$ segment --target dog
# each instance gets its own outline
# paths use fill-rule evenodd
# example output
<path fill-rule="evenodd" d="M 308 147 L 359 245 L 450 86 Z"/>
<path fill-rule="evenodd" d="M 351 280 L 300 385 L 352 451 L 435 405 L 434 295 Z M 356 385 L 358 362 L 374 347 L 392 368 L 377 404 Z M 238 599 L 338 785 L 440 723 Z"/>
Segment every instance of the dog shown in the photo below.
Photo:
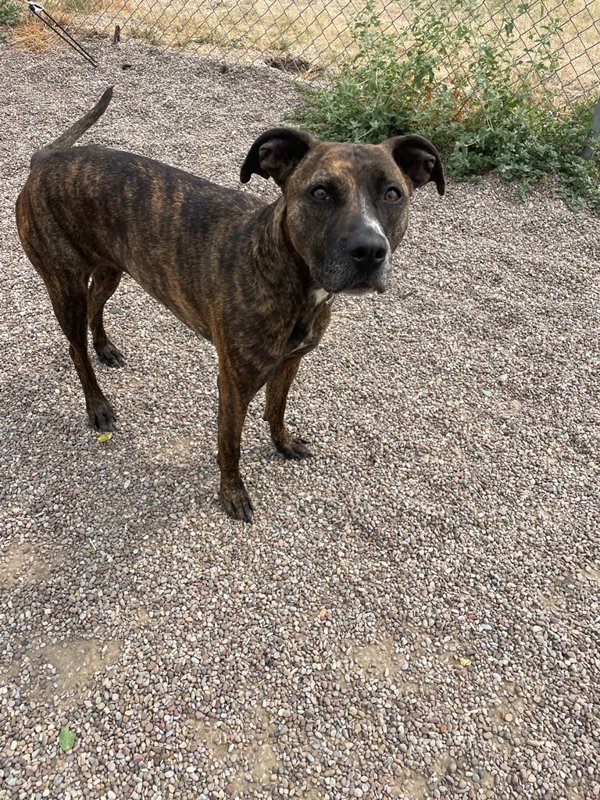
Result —
<path fill-rule="evenodd" d="M 284 127 L 269 129 L 253 142 L 241 167 L 240 182 L 247 183 L 253 174 L 275 181 L 282 193 L 272 204 L 250 194 L 221 186 L 140 155 L 93 146 L 71 147 L 104 114 L 113 94 L 110 86 L 97 104 L 54 142 L 32 155 L 30 173 L 16 203 L 17 229 L 26 254 L 45 283 L 57 319 L 70 345 L 70 354 L 81 382 L 90 424 L 100 432 L 116 430 L 116 412 L 99 387 L 87 348 L 87 327 L 100 362 L 113 368 L 124 365 L 123 355 L 105 333 L 102 310 L 126 272 L 193 331 L 212 342 L 218 353 L 218 435 L 219 495 L 225 511 L 235 519 L 251 522 L 254 508 L 239 471 L 241 432 L 250 400 L 266 384 L 265 418 L 276 449 L 287 459 L 303 459 L 311 455 L 304 440 L 289 433 L 284 423 L 287 396 L 303 356 L 316 347 L 328 325 L 335 295 L 386 291 L 390 283 L 391 257 L 407 230 L 410 198 L 415 190 L 432 180 L 441 196 L 446 186 L 439 153 L 427 139 L 415 134 L 396 136 L 377 145 L 322 142 L 305 131 Z"/>

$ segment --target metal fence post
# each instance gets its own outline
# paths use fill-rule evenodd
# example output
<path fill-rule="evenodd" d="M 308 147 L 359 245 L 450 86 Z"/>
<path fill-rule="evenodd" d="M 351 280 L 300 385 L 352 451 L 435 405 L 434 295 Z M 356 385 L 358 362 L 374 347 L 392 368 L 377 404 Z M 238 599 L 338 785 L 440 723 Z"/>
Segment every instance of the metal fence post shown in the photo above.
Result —
<path fill-rule="evenodd" d="M 582 151 L 582 157 L 589 160 L 593 157 L 596 150 L 596 142 L 600 136 L 600 99 L 599 99 L 592 119 L 591 130 L 591 141 L 589 144 L 585 145 Z"/>

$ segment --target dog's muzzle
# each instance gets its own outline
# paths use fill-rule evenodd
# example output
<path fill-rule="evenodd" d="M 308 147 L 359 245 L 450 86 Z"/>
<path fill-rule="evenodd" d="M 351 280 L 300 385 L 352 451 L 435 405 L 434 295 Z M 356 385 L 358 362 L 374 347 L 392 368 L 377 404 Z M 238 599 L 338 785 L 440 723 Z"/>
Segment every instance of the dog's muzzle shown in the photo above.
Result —
<path fill-rule="evenodd" d="M 368 227 L 353 233 L 347 240 L 346 245 L 347 258 L 351 266 L 350 275 L 352 282 L 343 289 L 344 293 L 351 294 L 361 294 L 374 291 L 381 293 L 389 287 L 389 273 L 390 249 L 387 239 L 374 228 Z"/>
<path fill-rule="evenodd" d="M 391 267 L 391 250 L 387 239 L 374 228 L 369 227 L 354 231 L 338 240 L 328 259 L 320 264 L 316 264 L 311 268 L 311 272 L 316 281 L 329 293 L 341 293 L 357 295 L 372 292 L 383 293 L 388 289 Z"/>
<path fill-rule="evenodd" d="M 366 280 L 373 273 L 381 269 L 389 254 L 389 245 L 385 237 L 372 228 L 368 228 L 361 231 L 354 233 L 349 237 L 346 245 L 348 256 L 356 271 L 364 275 Z"/>

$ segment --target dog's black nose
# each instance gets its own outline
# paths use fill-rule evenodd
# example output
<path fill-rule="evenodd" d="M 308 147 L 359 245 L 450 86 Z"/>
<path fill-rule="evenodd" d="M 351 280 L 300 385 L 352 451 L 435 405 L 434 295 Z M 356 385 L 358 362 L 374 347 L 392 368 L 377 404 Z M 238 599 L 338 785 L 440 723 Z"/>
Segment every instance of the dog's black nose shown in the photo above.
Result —
<path fill-rule="evenodd" d="M 355 232 L 348 242 L 348 251 L 351 259 L 357 267 L 363 271 L 371 271 L 379 267 L 385 260 L 388 254 L 388 244 L 386 239 L 376 231 L 371 229 Z"/>

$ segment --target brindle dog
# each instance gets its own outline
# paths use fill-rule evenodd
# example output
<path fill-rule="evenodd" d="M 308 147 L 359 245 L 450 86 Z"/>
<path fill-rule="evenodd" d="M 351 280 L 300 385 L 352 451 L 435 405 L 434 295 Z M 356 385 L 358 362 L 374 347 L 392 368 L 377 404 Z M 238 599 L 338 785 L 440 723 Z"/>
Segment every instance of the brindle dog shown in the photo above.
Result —
<path fill-rule="evenodd" d="M 391 256 L 406 232 L 412 191 L 431 180 L 443 195 L 444 177 L 439 155 L 432 143 L 417 135 L 396 136 L 378 145 L 327 143 L 297 129 L 277 128 L 265 132 L 253 143 L 241 168 L 241 181 L 246 184 L 253 174 L 275 179 L 282 195 L 271 205 L 249 194 L 224 188 L 185 172 L 138 155 L 91 146 L 71 148 L 81 135 L 102 116 L 113 94 L 110 87 L 95 107 L 50 145 L 33 155 L 29 177 L 17 201 L 17 226 L 25 252 L 45 282 L 56 317 L 70 344 L 70 353 L 83 388 L 90 422 L 99 431 L 115 431 L 116 414 L 100 388 L 87 351 L 87 326 L 100 362 L 110 366 L 122 366 L 123 356 L 104 331 L 103 310 L 125 271 L 191 329 L 216 345 L 219 363 L 218 460 L 221 475 L 219 496 L 229 516 L 250 522 L 254 508 L 239 472 L 241 430 L 250 400 L 266 384 L 266 415 L 274 445 L 286 458 L 301 459 L 311 455 L 304 440 L 290 435 L 283 422 L 287 396 L 302 357 L 317 346 L 330 320 L 332 298 L 339 293 L 385 292 L 389 284 Z"/>

